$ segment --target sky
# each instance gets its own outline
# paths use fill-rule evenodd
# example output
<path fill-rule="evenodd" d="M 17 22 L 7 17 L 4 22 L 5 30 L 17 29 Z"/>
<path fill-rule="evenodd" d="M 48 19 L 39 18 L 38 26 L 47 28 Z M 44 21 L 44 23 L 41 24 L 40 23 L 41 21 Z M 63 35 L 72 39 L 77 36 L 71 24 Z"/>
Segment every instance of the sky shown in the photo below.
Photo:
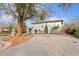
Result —
<path fill-rule="evenodd" d="M 45 4 L 45 6 L 46 8 L 54 10 L 55 14 L 52 12 L 50 18 L 52 17 L 53 18 L 61 18 L 65 20 L 65 22 L 67 22 L 77 17 L 79 17 L 79 4 L 72 4 L 72 5 L 69 9 L 68 11 L 64 10 L 61 8 L 59 8 L 57 4 Z"/>
<path fill-rule="evenodd" d="M 79 17 L 79 4 L 75 4 L 77 3 L 71 5 L 71 6 L 68 11 L 64 10 L 63 9 L 58 7 L 58 4 L 54 3 L 46 3 L 42 4 L 44 8 L 48 9 L 49 10 L 54 11 L 52 12 L 51 12 L 49 16 L 46 20 L 48 20 L 53 19 L 51 20 L 56 19 L 63 19 L 64 21 L 64 23 L 71 21 L 73 21 L 73 19 L 76 19 L 74 18 Z M 0 23 L 6 23 L 11 22 L 9 21 L 13 18 L 10 16 L 9 17 L 4 14 L 1 18 L 0 21 Z M 31 27 L 31 21 L 26 21 L 28 27 L 30 25 Z"/>

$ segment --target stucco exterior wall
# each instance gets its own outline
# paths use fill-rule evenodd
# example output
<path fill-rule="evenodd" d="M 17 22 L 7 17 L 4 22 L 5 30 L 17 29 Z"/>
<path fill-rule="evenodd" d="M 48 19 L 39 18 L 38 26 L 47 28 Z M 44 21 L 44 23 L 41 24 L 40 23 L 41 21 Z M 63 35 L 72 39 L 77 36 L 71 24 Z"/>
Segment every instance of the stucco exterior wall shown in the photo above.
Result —
<path fill-rule="evenodd" d="M 33 34 L 35 29 L 36 31 L 37 29 L 37 33 L 44 33 L 44 28 L 45 30 L 46 23 L 40 23 L 36 24 L 33 24 L 32 31 Z M 51 29 L 53 26 L 57 26 L 57 24 L 60 28 L 57 29 L 58 32 L 62 26 L 62 23 L 60 22 L 54 22 L 52 23 L 47 23 L 48 31 L 49 34 L 51 31 Z"/>

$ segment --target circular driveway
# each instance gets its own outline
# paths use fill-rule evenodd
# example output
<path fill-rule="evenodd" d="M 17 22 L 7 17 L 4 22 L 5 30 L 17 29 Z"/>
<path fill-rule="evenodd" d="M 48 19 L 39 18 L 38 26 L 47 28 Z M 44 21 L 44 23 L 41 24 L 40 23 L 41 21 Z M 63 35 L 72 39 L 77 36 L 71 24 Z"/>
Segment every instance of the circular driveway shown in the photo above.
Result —
<path fill-rule="evenodd" d="M 3 51 L 0 51 L 0 55 L 5 56 L 69 56 L 74 55 L 72 56 L 78 55 L 79 57 L 79 39 L 76 38 L 68 35 L 62 34 L 34 34 L 32 39 L 23 43 L 16 46 L 13 46 Z"/>

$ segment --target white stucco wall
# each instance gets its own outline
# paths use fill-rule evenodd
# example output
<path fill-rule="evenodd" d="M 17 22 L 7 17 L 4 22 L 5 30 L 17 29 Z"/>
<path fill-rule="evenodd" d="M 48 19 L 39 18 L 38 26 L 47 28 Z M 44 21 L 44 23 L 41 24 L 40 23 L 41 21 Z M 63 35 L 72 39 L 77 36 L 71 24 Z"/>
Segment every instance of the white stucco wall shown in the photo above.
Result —
<path fill-rule="evenodd" d="M 42 24 L 33 24 L 33 34 L 35 29 L 38 30 L 38 34 L 40 29 L 41 33 L 44 29 L 46 24 L 44 23 L 40 23 Z"/>
<path fill-rule="evenodd" d="M 36 33 L 39 33 L 39 29 L 43 34 L 46 24 L 46 23 L 39 23 L 37 24 L 33 24 L 33 26 L 32 30 L 33 28 L 32 33 L 34 33 L 35 28 L 38 32 Z M 60 25 L 59 26 L 60 28 L 58 29 L 59 31 L 61 27 L 62 26 L 61 22 L 54 22 L 52 23 L 47 23 L 48 29 L 48 33 L 50 33 L 51 28 L 54 26 Z"/>

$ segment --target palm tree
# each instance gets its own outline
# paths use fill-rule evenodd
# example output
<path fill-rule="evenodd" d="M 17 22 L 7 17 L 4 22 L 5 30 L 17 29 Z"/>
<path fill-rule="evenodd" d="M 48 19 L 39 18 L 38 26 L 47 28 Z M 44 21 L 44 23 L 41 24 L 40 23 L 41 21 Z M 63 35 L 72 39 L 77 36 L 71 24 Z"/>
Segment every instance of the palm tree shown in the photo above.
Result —
<path fill-rule="evenodd" d="M 43 8 L 42 7 L 40 4 L 26 3 L 16 3 L 12 4 L 0 4 L 0 9 L 1 9 L 9 15 L 12 15 L 17 21 L 17 29 L 18 27 L 17 31 L 17 35 L 20 36 L 23 32 L 23 27 L 24 29 L 23 24 L 26 20 L 34 18 L 39 18 L 37 19 L 43 20 L 47 15 L 47 10 Z"/>

